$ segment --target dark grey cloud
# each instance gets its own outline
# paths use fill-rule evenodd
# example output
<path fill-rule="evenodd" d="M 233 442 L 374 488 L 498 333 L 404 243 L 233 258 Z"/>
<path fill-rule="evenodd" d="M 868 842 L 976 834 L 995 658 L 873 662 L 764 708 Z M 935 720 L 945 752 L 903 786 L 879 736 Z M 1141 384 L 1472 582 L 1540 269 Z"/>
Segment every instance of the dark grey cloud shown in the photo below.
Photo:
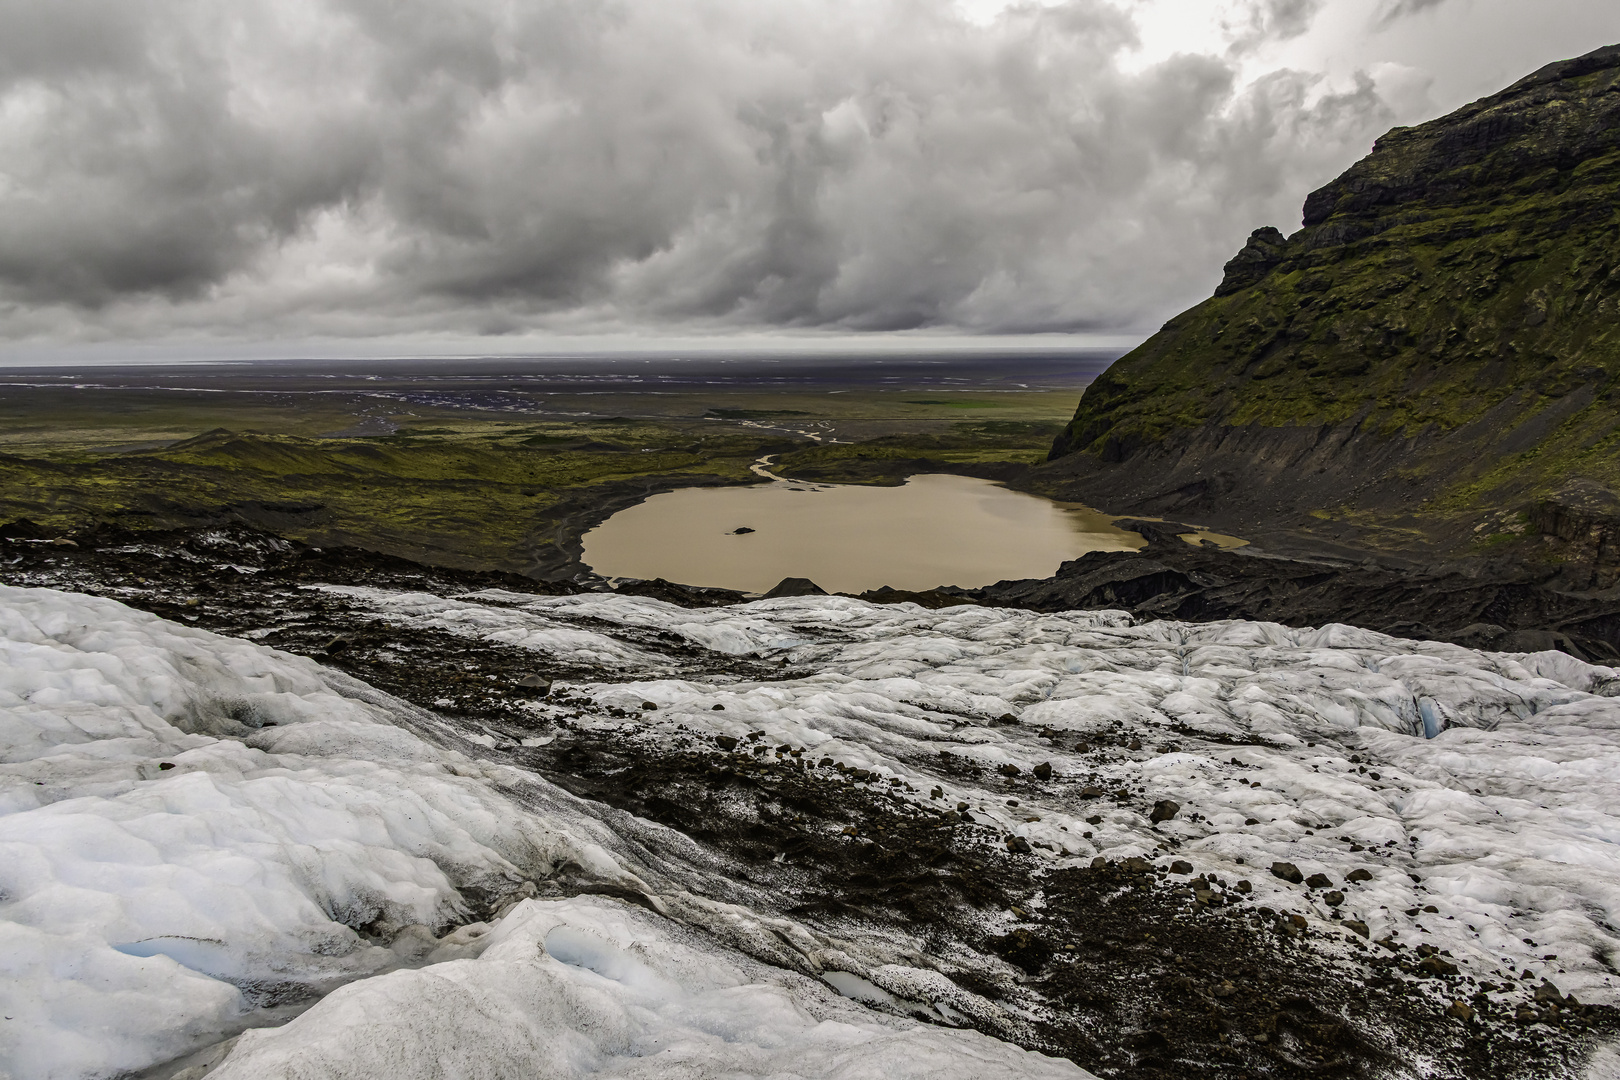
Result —
<path fill-rule="evenodd" d="M 1229 20 L 1228 29 L 1233 39 L 1230 50 L 1238 54 L 1268 42 L 1283 41 L 1298 37 L 1306 32 L 1324 5 L 1325 0 L 1255 0 L 1251 3 L 1237 7 L 1234 18 Z"/>
<path fill-rule="evenodd" d="M 1370 79 L 1329 92 L 1312 75 L 1285 70 L 1245 83 L 1239 53 L 1305 32 L 1321 0 L 1260 0 L 1236 6 L 1227 43 L 1131 67 L 1137 32 L 1128 8 L 1102 0 L 1014 8 L 982 26 L 931 0 L 533 0 L 0 0 L 0 322 L 10 335 L 237 333 L 249 335 L 467 333 L 624 326 L 887 329 L 936 326 L 995 332 L 1140 327 L 1206 292 L 1250 228 L 1297 225 L 1300 197 L 1355 158 L 1394 120 Z"/>
<path fill-rule="evenodd" d="M 1375 19 L 1376 23 L 1381 26 L 1387 26 L 1401 19 L 1437 8 L 1449 0 L 1383 0 Z"/>

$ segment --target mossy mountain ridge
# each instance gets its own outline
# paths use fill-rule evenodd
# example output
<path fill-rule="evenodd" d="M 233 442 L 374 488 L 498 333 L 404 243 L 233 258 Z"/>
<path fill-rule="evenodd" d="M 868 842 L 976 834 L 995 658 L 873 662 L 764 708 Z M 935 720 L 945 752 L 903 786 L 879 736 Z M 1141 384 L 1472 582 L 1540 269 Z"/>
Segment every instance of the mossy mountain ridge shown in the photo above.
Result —
<path fill-rule="evenodd" d="M 1387 133 L 1368 156 L 1306 200 L 1302 228 L 1291 236 L 1261 228 L 1230 263 L 1215 296 L 1179 316 L 1091 384 L 1032 486 L 1118 511 L 1182 516 L 1215 525 L 1394 551 L 1501 556 L 1561 566 L 1569 585 L 1609 585 L 1620 571 L 1620 295 L 1620 45 L 1547 67 L 1439 120 Z"/>

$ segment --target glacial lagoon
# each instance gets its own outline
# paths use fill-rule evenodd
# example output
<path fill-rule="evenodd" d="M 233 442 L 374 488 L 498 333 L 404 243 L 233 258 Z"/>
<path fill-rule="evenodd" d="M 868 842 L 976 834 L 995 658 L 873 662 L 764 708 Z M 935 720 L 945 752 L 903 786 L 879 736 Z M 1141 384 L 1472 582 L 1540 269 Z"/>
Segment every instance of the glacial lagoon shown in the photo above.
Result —
<path fill-rule="evenodd" d="M 978 587 L 1004 579 L 1050 577 L 1062 562 L 1090 551 L 1137 550 L 1144 545 L 1139 535 L 1112 527 L 1109 517 L 1088 508 L 1013 491 L 987 480 L 947 474 L 914 475 L 899 487 L 818 484 L 777 478 L 757 485 L 717 488 L 687 488 L 660 494 L 618 513 L 583 537 L 583 561 L 605 577 L 653 579 L 761 593 L 788 577 L 807 577 L 830 592 L 859 592 L 887 585 L 902 590 L 922 590 L 944 585 Z"/>

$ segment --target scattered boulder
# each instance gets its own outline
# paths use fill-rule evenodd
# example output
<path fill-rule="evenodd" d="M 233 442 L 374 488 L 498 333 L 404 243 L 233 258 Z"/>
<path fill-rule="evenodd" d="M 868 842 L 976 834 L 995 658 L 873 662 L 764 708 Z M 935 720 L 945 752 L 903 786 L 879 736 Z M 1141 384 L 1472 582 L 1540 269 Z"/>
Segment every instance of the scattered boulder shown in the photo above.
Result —
<path fill-rule="evenodd" d="M 1332 884 L 1331 879 L 1326 875 L 1321 873 L 1317 873 L 1310 876 L 1305 882 L 1308 888 L 1317 889 L 1330 888 Z"/>
<path fill-rule="evenodd" d="M 1372 880 L 1374 875 L 1368 870 L 1364 868 L 1358 868 L 1349 872 L 1345 878 L 1346 882 L 1353 883 Z"/>
<path fill-rule="evenodd" d="M 1171 863 L 1170 869 L 1170 873 L 1178 875 L 1189 875 L 1193 872 L 1193 867 L 1191 863 L 1184 860 L 1176 860 Z"/>
<path fill-rule="evenodd" d="M 735 750 L 738 745 L 738 739 L 729 736 L 721 735 L 715 737 L 715 743 L 721 750 L 729 752 Z"/>
<path fill-rule="evenodd" d="M 1156 802 L 1150 815 L 1151 822 L 1157 824 L 1174 818 L 1180 811 L 1179 804 L 1171 800 L 1163 800 Z"/>
<path fill-rule="evenodd" d="M 520 677 L 514 685 L 519 689 L 531 691 L 542 697 L 548 696 L 552 686 L 552 682 L 537 674 L 531 673 Z"/>
<path fill-rule="evenodd" d="M 1038 973 L 1052 957 L 1054 950 L 1048 942 L 1026 929 L 1020 928 L 1000 937 L 991 939 L 987 944 L 991 951 L 1001 956 L 1008 962 L 1032 975 Z"/>
<path fill-rule="evenodd" d="M 763 596 L 767 599 L 828 595 L 825 591 L 809 579 L 800 577 L 786 577 Z"/>
<path fill-rule="evenodd" d="M 1444 977 L 1455 976 L 1460 973 L 1457 966 L 1437 955 L 1430 955 L 1422 959 L 1417 965 L 1417 970 L 1424 974 L 1437 977 Z"/>
<path fill-rule="evenodd" d="M 1370 930 L 1365 922 L 1358 920 L 1344 920 L 1341 924 L 1342 926 L 1363 938 L 1370 938 Z"/>
<path fill-rule="evenodd" d="M 1093 785 L 1088 785 L 1083 788 L 1079 794 L 1082 799 L 1093 799 L 1102 797 L 1107 794 L 1103 788 Z M 1092 822 L 1095 824 L 1100 822 Z"/>
<path fill-rule="evenodd" d="M 1466 1022 L 1473 1019 L 1475 1010 L 1461 1000 L 1454 1000 L 1445 1011 L 1446 1016 Z"/>
<path fill-rule="evenodd" d="M 1044 762 L 1035 766 L 1032 770 L 1033 775 L 1039 780 L 1044 781 L 1050 780 L 1053 773 L 1053 768 L 1049 762 Z"/>
<path fill-rule="evenodd" d="M 645 700 L 641 703 L 640 708 L 645 711 L 655 711 L 659 707 L 657 703 L 649 700 Z"/>
<path fill-rule="evenodd" d="M 997 771 L 1000 775 L 1011 777 L 1016 777 L 1020 775 L 1021 771 L 1018 766 L 1008 763 L 999 767 Z"/>
<path fill-rule="evenodd" d="M 1335 890 L 1327 892 L 1323 898 L 1330 907 L 1337 907 L 1343 904 L 1345 898 L 1342 892 Z"/>
<path fill-rule="evenodd" d="M 1294 884 L 1301 884 L 1304 879 L 1300 870 L 1292 863 L 1278 861 L 1272 864 L 1271 873 L 1276 877 Z"/>
<path fill-rule="evenodd" d="M 1021 837 L 1014 835 L 1009 835 L 1005 841 L 1005 845 L 1008 851 L 1013 854 L 1031 854 L 1031 847 L 1028 841 Z"/>
<path fill-rule="evenodd" d="M 0 539 L 11 540 L 42 540 L 51 538 L 52 534 L 38 523 L 26 518 L 21 518 L 0 525 Z"/>

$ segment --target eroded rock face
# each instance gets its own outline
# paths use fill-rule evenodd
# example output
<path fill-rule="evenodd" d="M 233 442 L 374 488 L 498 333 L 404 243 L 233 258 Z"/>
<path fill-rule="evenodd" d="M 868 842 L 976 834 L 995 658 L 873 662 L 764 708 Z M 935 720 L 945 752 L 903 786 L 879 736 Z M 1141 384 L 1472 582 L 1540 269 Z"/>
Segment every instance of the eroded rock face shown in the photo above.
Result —
<path fill-rule="evenodd" d="M 1182 513 L 1229 524 L 1288 524 L 1391 544 L 1440 541 L 1448 550 L 1536 548 L 1579 560 L 1567 521 L 1543 531 L 1486 516 L 1511 510 L 1525 526 L 1535 505 L 1579 478 L 1590 488 L 1620 491 L 1620 465 L 1604 440 L 1620 419 L 1620 214 L 1620 45 L 1550 66 L 1442 119 L 1385 134 L 1371 154 L 1307 199 L 1302 229 L 1285 238 L 1275 229 L 1258 229 L 1230 264 L 1214 297 L 1178 317 L 1090 386 L 1036 484 L 1122 512 Z M 1330 523 L 1297 521 L 1301 511 L 1330 511 Z"/>
<path fill-rule="evenodd" d="M 1449 207 L 1476 210 L 1484 192 L 1504 186 L 1520 197 L 1557 190 L 1561 174 L 1620 149 L 1620 97 L 1615 96 L 1614 70 L 1620 63 L 1620 46 L 1609 46 L 1575 59 L 1550 64 L 1499 93 L 1477 101 L 1440 120 L 1415 127 L 1393 129 L 1375 144 L 1374 152 L 1305 200 L 1304 223 L 1308 228 L 1334 222 L 1336 229 L 1312 234 L 1319 247 L 1350 238 L 1360 223 L 1370 230 L 1402 224 L 1388 219 L 1390 209 L 1436 211 Z"/>
<path fill-rule="evenodd" d="M 1214 294 L 1221 297 L 1239 291 L 1263 280 L 1283 259 L 1287 250 L 1287 241 L 1281 232 L 1274 227 L 1268 226 L 1254 231 L 1245 247 L 1226 264 L 1224 278 Z"/>
<path fill-rule="evenodd" d="M 1073 609 L 1120 608 L 1142 617 L 1197 619 L 1248 618 L 1311 626 L 1337 621 L 1411 638 L 1447 640 L 1471 648 L 1529 652 L 1553 649 L 1601 662 L 1620 660 L 1620 600 L 1609 593 L 1571 593 L 1513 574 L 1452 569 L 1400 570 L 1317 560 L 1254 556 L 1158 536 L 1139 553 L 1094 552 L 1063 564 L 1051 578 L 1001 582 L 976 590 L 955 590 L 955 594 L 989 605 L 1053 612 Z M 1589 526 L 1586 543 L 1612 543 L 1602 523 Z"/>
<path fill-rule="evenodd" d="M 1537 501 L 1531 513 L 1531 521 L 1539 535 L 1557 538 L 1566 543 L 1603 578 L 1609 577 L 1620 564 L 1620 499 L 1613 491 L 1588 482 L 1576 481 Z"/>

